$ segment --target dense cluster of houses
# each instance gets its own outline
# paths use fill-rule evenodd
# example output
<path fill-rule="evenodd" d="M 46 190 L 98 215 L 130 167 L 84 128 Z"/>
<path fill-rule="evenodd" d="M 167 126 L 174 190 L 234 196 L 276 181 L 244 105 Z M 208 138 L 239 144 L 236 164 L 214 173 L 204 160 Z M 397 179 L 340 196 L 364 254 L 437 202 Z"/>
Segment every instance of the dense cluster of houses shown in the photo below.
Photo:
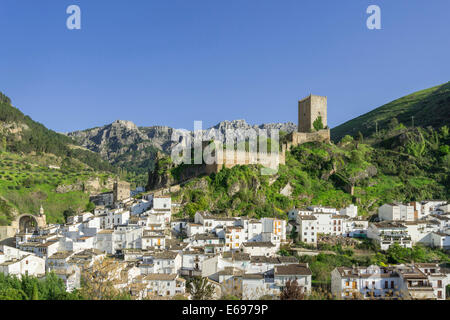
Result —
<path fill-rule="evenodd" d="M 403 247 L 411 248 L 414 244 L 418 243 L 435 248 L 450 249 L 450 205 L 445 201 L 424 201 L 405 204 L 398 203 L 384 204 L 379 208 L 377 221 L 369 222 L 357 214 L 357 207 L 352 205 L 339 211 L 335 208 L 312 206 L 304 210 L 294 209 L 288 213 L 289 220 L 287 232 L 296 232 L 299 240 L 309 245 L 317 245 L 318 234 L 350 237 L 370 238 L 378 244 L 382 250 L 387 250 L 392 244 L 397 244 Z"/>
<path fill-rule="evenodd" d="M 449 274 L 448 270 L 442 270 L 437 263 L 416 263 L 384 267 L 373 266 L 365 267 L 339 267 L 333 270 L 331 274 L 331 291 L 337 298 L 344 299 L 368 299 L 385 298 L 401 299 L 406 297 L 414 299 L 446 300 L 446 287 L 449 283 Z"/>
<path fill-rule="evenodd" d="M 311 271 L 307 264 L 298 263 L 297 258 L 281 256 L 277 254 L 282 243 L 286 242 L 286 220 L 271 218 L 256 220 L 243 217 L 235 218 L 214 216 L 206 212 L 197 212 L 193 221 L 171 219 L 173 206 L 170 196 L 155 196 L 148 194 L 138 200 L 127 198 L 112 206 L 97 206 L 93 213 L 88 212 L 69 217 L 66 224 L 20 231 L 15 235 L 15 246 L 0 245 L 0 272 L 18 275 L 26 274 L 41 277 L 52 270 L 65 281 L 68 291 L 80 286 L 81 273 L 106 257 L 111 257 L 120 262 L 116 286 L 129 289 L 138 298 L 153 296 L 172 297 L 176 295 L 187 295 L 185 277 L 197 276 L 206 277 L 215 290 L 216 299 L 227 294 L 241 296 L 245 299 L 256 299 L 263 295 L 278 295 L 286 281 L 296 279 L 307 293 L 311 288 Z"/>
<path fill-rule="evenodd" d="M 172 214 L 177 205 L 172 203 L 170 196 L 145 194 L 139 199 L 124 196 L 122 191 L 121 199 L 113 204 L 98 205 L 92 213 L 88 212 L 69 217 L 66 224 L 22 230 L 15 235 L 15 245 L 0 245 L 0 273 L 20 275 L 26 274 L 43 278 L 51 270 L 64 280 L 69 291 L 79 287 L 81 274 L 106 257 L 114 259 L 118 264 L 115 286 L 128 289 L 135 297 L 140 298 L 155 296 L 168 298 L 180 295 L 190 298 L 186 288 L 186 279 L 193 276 L 205 277 L 215 289 L 215 298 L 232 295 L 248 299 L 257 299 L 264 295 L 278 296 L 288 280 L 296 280 L 306 293 L 311 291 L 311 271 L 308 264 L 300 263 L 294 256 L 280 256 L 280 247 L 292 240 L 287 235 L 296 234 L 299 241 L 316 246 L 319 235 L 332 235 L 338 237 L 368 237 L 380 243 L 382 250 L 395 243 L 408 247 L 417 242 L 441 248 L 449 247 L 449 205 L 444 202 L 425 202 L 406 205 L 387 204 L 379 208 L 379 222 L 370 223 L 357 215 L 357 207 L 352 205 L 339 211 L 333 208 L 314 206 L 302 210 L 293 209 L 287 213 L 287 218 L 265 218 L 259 219 L 213 215 L 207 212 L 197 212 L 193 220 L 173 219 Z M 384 268 L 336 268 L 332 274 L 332 290 L 335 295 L 342 298 L 353 297 L 356 291 L 365 297 L 371 289 L 373 295 L 378 296 L 411 290 L 417 290 L 417 297 L 432 297 L 444 300 L 446 280 L 437 265 L 421 265 L 417 264 Z M 112 197 L 117 198 L 118 191 Z"/>

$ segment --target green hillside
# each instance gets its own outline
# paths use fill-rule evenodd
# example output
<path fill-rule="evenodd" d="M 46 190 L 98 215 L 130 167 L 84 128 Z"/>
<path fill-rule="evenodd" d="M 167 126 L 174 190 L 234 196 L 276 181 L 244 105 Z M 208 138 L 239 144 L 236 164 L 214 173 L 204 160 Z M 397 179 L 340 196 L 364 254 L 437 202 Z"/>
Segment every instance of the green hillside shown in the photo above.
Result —
<path fill-rule="evenodd" d="M 2 142 L 2 147 L 11 152 L 18 153 L 28 153 L 32 152 L 53 154 L 57 156 L 70 158 L 79 160 L 94 169 L 111 171 L 113 168 L 109 163 L 102 160 L 98 154 L 92 152 L 77 146 L 77 143 L 71 138 L 48 129 L 43 125 L 33 120 L 28 116 L 24 115 L 20 110 L 12 106 L 10 99 L 0 92 L 0 138 Z"/>
<path fill-rule="evenodd" d="M 391 124 L 392 119 L 395 118 L 401 123 L 408 127 L 412 125 L 412 121 L 414 121 L 414 126 L 418 126 L 425 127 L 430 126 L 437 128 L 450 123 L 450 82 L 431 88 L 420 91 L 414 93 L 391 102 L 372 111 L 351 120 L 331 129 L 331 136 L 333 141 L 337 142 L 346 135 L 356 136 L 360 130 L 364 136 L 370 135 L 376 131 L 376 122 L 379 130 L 386 130 Z"/>
<path fill-rule="evenodd" d="M 49 223 L 64 222 L 63 212 L 67 210 L 80 211 L 85 209 L 89 202 L 89 191 L 102 191 L 110 186 L 114 175 L 115 168 L 100 158 L 97 154 L 78 146 L 71 138 L 48 129 L 41 124 L 34 121 L 12 105 L 9 98 L 0 93 L 0 225 L 9 225 L 17 213 L 28 213 L 37 214 L 41 205 L 44 209 Z"/>
<path fill-rule="evenodd" d="M 417 128 L 412 129 L 395 129 L 388 131 L 390 139 L 379 141 L 375 145 L 367 144 L 360 138 L 356 140 L 347 135 L 339 144 L 316 143 L 308 143 L 294 148 L 287 154 L 286 165 L 280 165 L 278 173 L 273 176 L 261 176 L 258 166 L 237 166 L 230 169 L 223 169 L 219 173 L 197 178 L 185 184 L 181 191 L 173 194 L 174 200 L 182 204 L 181 216 L 193 216 L 195 212 L 205 210 L 232 216 L 252 216 L 256 217 L 273 216 L 286 217 L 285 212 L 294 206 L 321 205 L 341 208 L 353 203 L 358 205 L 360 214 L 367 215 L 376 213 L 379 206 L 392 201 L 409 201 L 431 199 L 449 199 L 450 145 L 449 129 L 445 126 L 438 130 Z M 160 159 L 157 164 L 158 172 L 164 181 L 176 181 L 177 167 L 166 166 L 167 159 Z"/>

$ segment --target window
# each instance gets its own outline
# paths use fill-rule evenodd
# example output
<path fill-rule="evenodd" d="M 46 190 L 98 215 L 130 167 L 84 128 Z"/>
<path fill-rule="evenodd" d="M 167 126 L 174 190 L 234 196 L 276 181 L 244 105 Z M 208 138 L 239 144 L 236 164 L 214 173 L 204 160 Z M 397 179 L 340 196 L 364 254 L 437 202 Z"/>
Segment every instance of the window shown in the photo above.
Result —
<path fill-rule="evenodd" d="M 388 281 L 385 281 L 385 289 L 388 289 L 389 287 L 389 286 L 388 283 L 389 285 Z"/>
<path fill-rule="evenodd" d="M 437 284 L 438 288 L 442 288 L 442 280 L 438 280 Z"/>

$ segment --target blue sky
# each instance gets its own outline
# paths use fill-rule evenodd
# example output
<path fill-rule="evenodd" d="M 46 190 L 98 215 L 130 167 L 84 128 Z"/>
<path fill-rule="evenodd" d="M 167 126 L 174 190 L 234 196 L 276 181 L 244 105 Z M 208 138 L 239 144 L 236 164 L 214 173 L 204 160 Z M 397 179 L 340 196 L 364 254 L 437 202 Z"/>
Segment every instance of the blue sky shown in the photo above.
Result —
<path fill-rule="evenodd" d="M 141 126 L 164 125 L 192 130 L 194 120 L 202 120 L 206 128 L 223 120 L 244 119 L 253 124 L 290 121 L 297 122 L 297 100 L 311 93 L 328 96 L 328 126 L 333 127 L 406 94 L 446 82 L 450 73 L 450 0 L 389 0 L 301 1 L 297 0 L 120 0 L 0 0 L 0 90 L 11 97 L 16 107 L 53 130 L 64 132 L 104 125 L 118 119 L 130 120 Z M 66 8 L 73 3 L 79 5 L 82 12 L 82 30 L 66 29 Z M 366 9 L 371 3 L 381 6 L 382 30 L 368 30 L 366 26 Z"/>

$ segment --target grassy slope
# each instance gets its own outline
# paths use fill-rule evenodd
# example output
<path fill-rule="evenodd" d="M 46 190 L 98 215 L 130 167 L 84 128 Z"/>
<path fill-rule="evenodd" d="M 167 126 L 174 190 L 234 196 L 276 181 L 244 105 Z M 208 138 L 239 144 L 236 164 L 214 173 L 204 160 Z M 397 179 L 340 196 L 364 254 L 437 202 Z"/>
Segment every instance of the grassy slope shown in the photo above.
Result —
<path fill-rule="evenodd" d="M 111 176 L 114 169 L 110 164 L 102 160 L 99 155 L 78 146 L 71 138 L 48 129 L 41 124 L 36 122 L 11 105 L 11 100 L 0 92 L 0 225 L 8 225 L 14 217 L 14 213 L 38 213 L 41 205 L 43 206 L 47 217 L 47 221 L 51 223 L 63 221 L 63 211 L 70 208 L 77 210 L 83 210 L 88 202 L 90 195 L 81 191 L 73 191 L 65 193 L 58 193 L 54 190 L 60 185 L 70 185 L 88 180 L 97 177 L 101 179 Z M 60 166 L 61 170 L 48 169 L 49 164 Z"/>
<path fill-rule="evenodd" d="M 394 201 L 407 201 L 429 199 L 445 199 L 449 197 L 448 191 L 450 162 L 449 134 L 442 131 L 413 129 L 407 131 L 409 138 L 402 140 L 404 145 L 390 148 L 376 147 L 360 143 L 348 137 L 338 144 L 312 143 L 301 145 L 287 153 L 286 165 L 281 165 L 275 181 L 270 181 L 270 177 L 260 175 L 257 166 L 239 166 L 223 170 L 216 175 L 196 179 L 188 184 L 179 192 L 174 194 L 175 200 L 184 204 L 183 214 L 192 216 L 197 210 L 205 210 L 237 216 L 246 215 L 259 217 L 266 216 L 275 216 L 286 217 L 285 212 L 294 206 L 321 205 L 341 208 L 353 202 L 357 204 L 361 214 L 375 213 L 379 205 Z M 419 131 L 424 140 L 424 149 L 420 154 L 414 155 L 414 148 L 407 149 L 419 137 Z M 280 195 L 280 191 L 289 183 L 293 193 L 289 196 Z M 350 195 L 345 187 L 349 182 L 354 185 L 354 196 Z M 434 139 L 438 139 L 436 144 L 430 143 Z M 333 167 L 337 171 L 332 175 Z"/>
<path fill-rule="evenodd" d="M 450 123 L 450 82 L 431 88 L 420 91 L 393 101 L 370 112 L 353 119 L 332 129 L 331 134 L 333 141 L 338 141 L 346 135 L 356 136 L 360 130 L 365 137 L 376 131 L 376 121 L 378 121 L 378 129 L 385 129 L 392 118 L 396 117 L 398 121 L 409 127 L 412 123 L 411 117 L 414 116 L 414 124 L 421 127 L 432 126 L 437 128 Z"/>
<path fill-rule="evenodd" d="M 0 225 L 8 225 L 13 217 L 11 207 L 22 213 L 30 213 L 37 214 L 41 205 L 43 206 L 49 223 L 58 223 L 63 222 L 63 214 L 64 210 L 71 208 L 75 210 L 83 210 L 86 206 L 89 200 L 89 195 L 81 191 L 74 191 L 63 193 L 57 193 L 55 190 L 58 185 L 70 185 L 78 182 L 82 182 L 94 177 L 105 179 L 111 175 L 108 173 L 99 173 L 80 163 L 76 166 L 64 166 L 61 170 L 53 169 L 49 169 L 47 165 L 57 163 L 58 158 L 53 155 L 22 155 L 6 152 L 0 152 L 0 196 L 2 199 L 2 206 L 0 206 Z"/>

